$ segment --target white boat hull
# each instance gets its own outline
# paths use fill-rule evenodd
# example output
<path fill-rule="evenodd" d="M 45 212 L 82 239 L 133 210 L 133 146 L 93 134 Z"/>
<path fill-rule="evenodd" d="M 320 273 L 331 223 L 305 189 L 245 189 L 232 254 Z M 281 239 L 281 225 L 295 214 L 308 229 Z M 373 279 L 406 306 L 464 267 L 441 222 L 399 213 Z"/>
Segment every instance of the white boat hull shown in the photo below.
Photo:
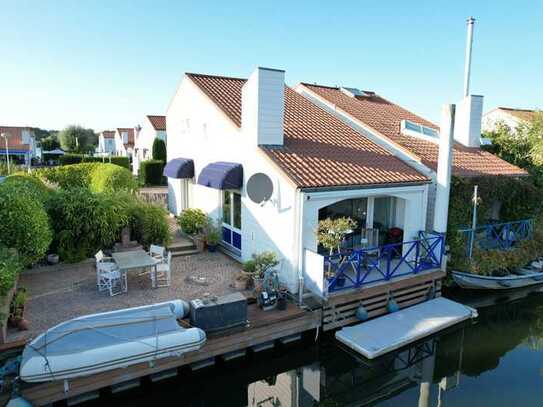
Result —
<path fill-rule="evenodd" d="M 206 341 L 205 332 L 198 328 L 181 328 L 176 321 L 176 317 L 181 317 L 183 312 L 179 312 L 179 304 L 173 303 L 170 310 L 168 305 L 160 304 L 80 317 L 60 324 L 48 330 L 25 347 L 20 370 L 20 378 L 26 382 L 39 382 L 69 379 L 103 372 L 118 368 L 123 368 L 139 363 L 148 362 L 167 357 L 180 356 L 184 353 L 200 349 Z"/>
<path fill-rule="evenodd" d="M 529 274 L 502 277 L 482 276 L 474 274 L 455 271 L 452 271 L 452 276 L 455 282 L 461 287 L 467 289 L 500 290 L 504 290 L 525 287 L 539 284 L 543 284 L 543 273 L 537 272 Z"/>

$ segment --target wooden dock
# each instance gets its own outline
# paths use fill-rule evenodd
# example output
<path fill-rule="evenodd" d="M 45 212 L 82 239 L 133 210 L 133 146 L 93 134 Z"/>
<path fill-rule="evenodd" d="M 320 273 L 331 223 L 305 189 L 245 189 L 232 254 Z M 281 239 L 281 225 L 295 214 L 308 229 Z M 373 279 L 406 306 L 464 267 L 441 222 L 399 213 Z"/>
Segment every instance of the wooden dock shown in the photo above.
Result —
<path fill-rule="evenodd" d="M 61 380 L 36 384 L 27 384 L 21 387 L 21 395 L 35 406 L 47 405 L 60 400 L 71 399 L 103 389 L 127 383 L 136 383 L 143 377 L 167 373 L 177 374 L 177 368 L 189 365 L 195 368 L 208 364 L 214 363 L 216 357 L 221 357 L 225 359 L 241 356 L 247 351 L 253 351 L 263 344 L 269 344 L 281 339 L 285 342 L 306 331 L 314 329 L 320 326 L 322 318 L 321 310 L 306 311 L 290 303 L 286 311 L 262 311 L 254 303 L 248 307 L 249 326 L 218 334 L 210 335 L 206 343 L 200 350 L 184 354 L 179 357 L 170 357 L 117 369 L 102 373 L 65 381 Z"/>
<path fill-rule="evenodd" d="M 441 296 L 441 281 L 445 276 L 445 272 L 438 270 L 411 275 L 384 283 L 380 283 L 362 288 L 341 292 L 331 295 L 323 305 L 322 318 L 322 327 L 323 331 L 333 330 L 360 321 L 355 317 L 356 310 L 361 304 L 366 308 L 370 319 L 388 313 L 387 304 L 390 299 L 394 300 L 401 309 L 427 300 L 430 294 Z"/>

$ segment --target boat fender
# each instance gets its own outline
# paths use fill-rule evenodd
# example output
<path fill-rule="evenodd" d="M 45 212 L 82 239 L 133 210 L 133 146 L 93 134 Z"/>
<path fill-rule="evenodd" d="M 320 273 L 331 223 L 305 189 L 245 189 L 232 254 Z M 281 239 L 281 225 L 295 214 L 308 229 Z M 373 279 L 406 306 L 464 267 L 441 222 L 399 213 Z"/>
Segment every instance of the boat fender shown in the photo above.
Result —
<path fill-rule="evenodd" d="M 188 302 L 181 299 L 177 299 L 170 302 L 169 301 L 172 312 L 176 315 L 177 319 L 181 319 L 188 315 L 190 310 L 190 306 Z"/>
<path fill-rule="evenodd" d="M 12 397 L 6 405 L 6 407 L 32 407 L 32 404 L 25 399 L 20 396 L 14 396 L 16 397 Z"/>
<path fill-rule="evenodd" d="M 358 320 L 361 321 L 366 321 L 369 317 L 368 312 L 365 307 L 361 304 L 360 304 L 356 311 L 355 315 Z"/>
<path fill-rule="evenodd" d="M 387 305 L 387 309 L 389 313 L 393 313 L 398 311 L 399 309 L 399 307 L 395 300 L 391 298 L 388 302 Z"/>

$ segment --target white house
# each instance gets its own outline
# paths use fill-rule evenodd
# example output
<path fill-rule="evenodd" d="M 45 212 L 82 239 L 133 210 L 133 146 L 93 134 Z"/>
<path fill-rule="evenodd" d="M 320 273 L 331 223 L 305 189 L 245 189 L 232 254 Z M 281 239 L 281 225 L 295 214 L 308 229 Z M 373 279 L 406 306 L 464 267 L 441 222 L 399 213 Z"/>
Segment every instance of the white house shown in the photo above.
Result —
<path fill-rule="evenodd" d="M 167 141 L 166 130 L 166 117 L 158 115 L 147 115 L 144 120 L 143 125 L 140 127 L 136 128 L 135 139 L 133 162 L 133 173 L 137 176 L 139 169 L 140 163 L 144 161 L 152 158 L 152 147 L 155 139 L 158 138 L 165 142 Z"/>
<path fill-rule="evenodd" d="M 279 276 L 292 292 L 304 285 L 314 293 L 325 295 L 334 286 L 323 275 L 324 265 L 334 263 L 320 248 L 314 233 L 320 219 L 346 216 L 353 218 L 358 224 L 345 242 L 354 249 L 361 244 L 380 245 L 393 242 L 398 246 L 393 267 L 381 276 L 372 272 L 375 278 L 388 279 L 399 270 L 409 270 L 405 263 L 421 264 L 418 258 L 421 247 L 421 231 L 432 230 L 432 209 L 438 150 L 438 127 L 369 92 L 358 95 L 359 91 L 302 84 L 294 90 L 284 84 L 284 71 L 258 67 L 247 80 L 243 79 L 196 74 L 185 75 L 167 111 L 166 121 L 169 137 L 167 148 L 168 158 L 165 174 L 168 178 L 170 212 L 178 214 L 187 207 L 201 208 L 222 224 L 222 248 L 234 257 L 244 261 L 256 253 L 272 249 L 282 260 Z M 503 173 L 524 175 L 523 171 L 477 148 L 480 136 L 475 119 L 482 104 L 478 97 L 468 97 L 458 108 L 456 138 L 467 145 L 454 144 L 453 173 L 464 176 Z M 430 245 L 441 253 L 442 237 L 433 235 Z M 352 283 L 358 287 L 368 275 L 360 276 L 360 267 Z M 361 111 L 367 116 L 364 121 L 355 118 Z M 436 260 L 432 267 L 440 267 L 441 263 Z M 327 96 L 339 98 L 330 102 Z"/>
<path fill-rule="evenodd" d="M 97 153 L 100 155 L 115 155 L 115 131 L 105 130 L 99 133 L 98 142 Z"/>
<path fill-rule="evenodd" d="M 114 138 L 115 144 L 115 149 L 114 154 L 118 156 L 132 157 L 134 149 L 135 129 L 133 128 L 117 128 L 115 132 Z"/>
<path fill-rule="evenodd" d="M 14 157 L 24 164 L 29 164 L 30 160 L 37 156 L 37 149 L 34 130 L 30 127 L 0 126 L 0 152 L 0 156 L 4 158 L 7 153 L 12 157 Z"/>
<path fill-rule="evenodd" d="M 498 123 L 506 124 L 513 132 L 522 123 L 533 120 L 537 111 L 536 110 L 520 109 L 505 107 L 498 107 L 484 114 L 483 117 L 482 124 L 483 130 L 491 132 L 496 130 Z"/>

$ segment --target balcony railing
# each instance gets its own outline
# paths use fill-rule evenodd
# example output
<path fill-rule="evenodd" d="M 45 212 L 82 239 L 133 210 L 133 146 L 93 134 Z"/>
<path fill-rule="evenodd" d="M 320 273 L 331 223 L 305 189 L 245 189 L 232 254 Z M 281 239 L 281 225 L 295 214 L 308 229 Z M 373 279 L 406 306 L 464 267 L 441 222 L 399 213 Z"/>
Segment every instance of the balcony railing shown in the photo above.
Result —
<path fill-rule="evenodd" d="M 441 268 L 444 249 L 444 235 L 434 233 L 430 234 L 421 232 L 419 239 L 402 243 L 388 244 L 382 246 L 355 250 L 324 256 L 324 269 L 326 292 L 332 292 L 352 288 L 356 288 L 380 281 L 387 281 L 400 276 L 418 273 L 425 270 Z"/>
<path fill-rule="evenodd" d="M 531 239 L 533 236 L 534 223 L 533 219 L 528 219 L 519 221 L 500 223 L 495 223 L 479 226 L 475 228 L 463 229 L 458 231 L 466 236 L 466 250 L 468 257 L 471 257 L 473 247 L 477 247 L 484 250 L 496 249 L 501 250 L 506 250 L 512 248 L 518 242 L 525 240 Z"/>

